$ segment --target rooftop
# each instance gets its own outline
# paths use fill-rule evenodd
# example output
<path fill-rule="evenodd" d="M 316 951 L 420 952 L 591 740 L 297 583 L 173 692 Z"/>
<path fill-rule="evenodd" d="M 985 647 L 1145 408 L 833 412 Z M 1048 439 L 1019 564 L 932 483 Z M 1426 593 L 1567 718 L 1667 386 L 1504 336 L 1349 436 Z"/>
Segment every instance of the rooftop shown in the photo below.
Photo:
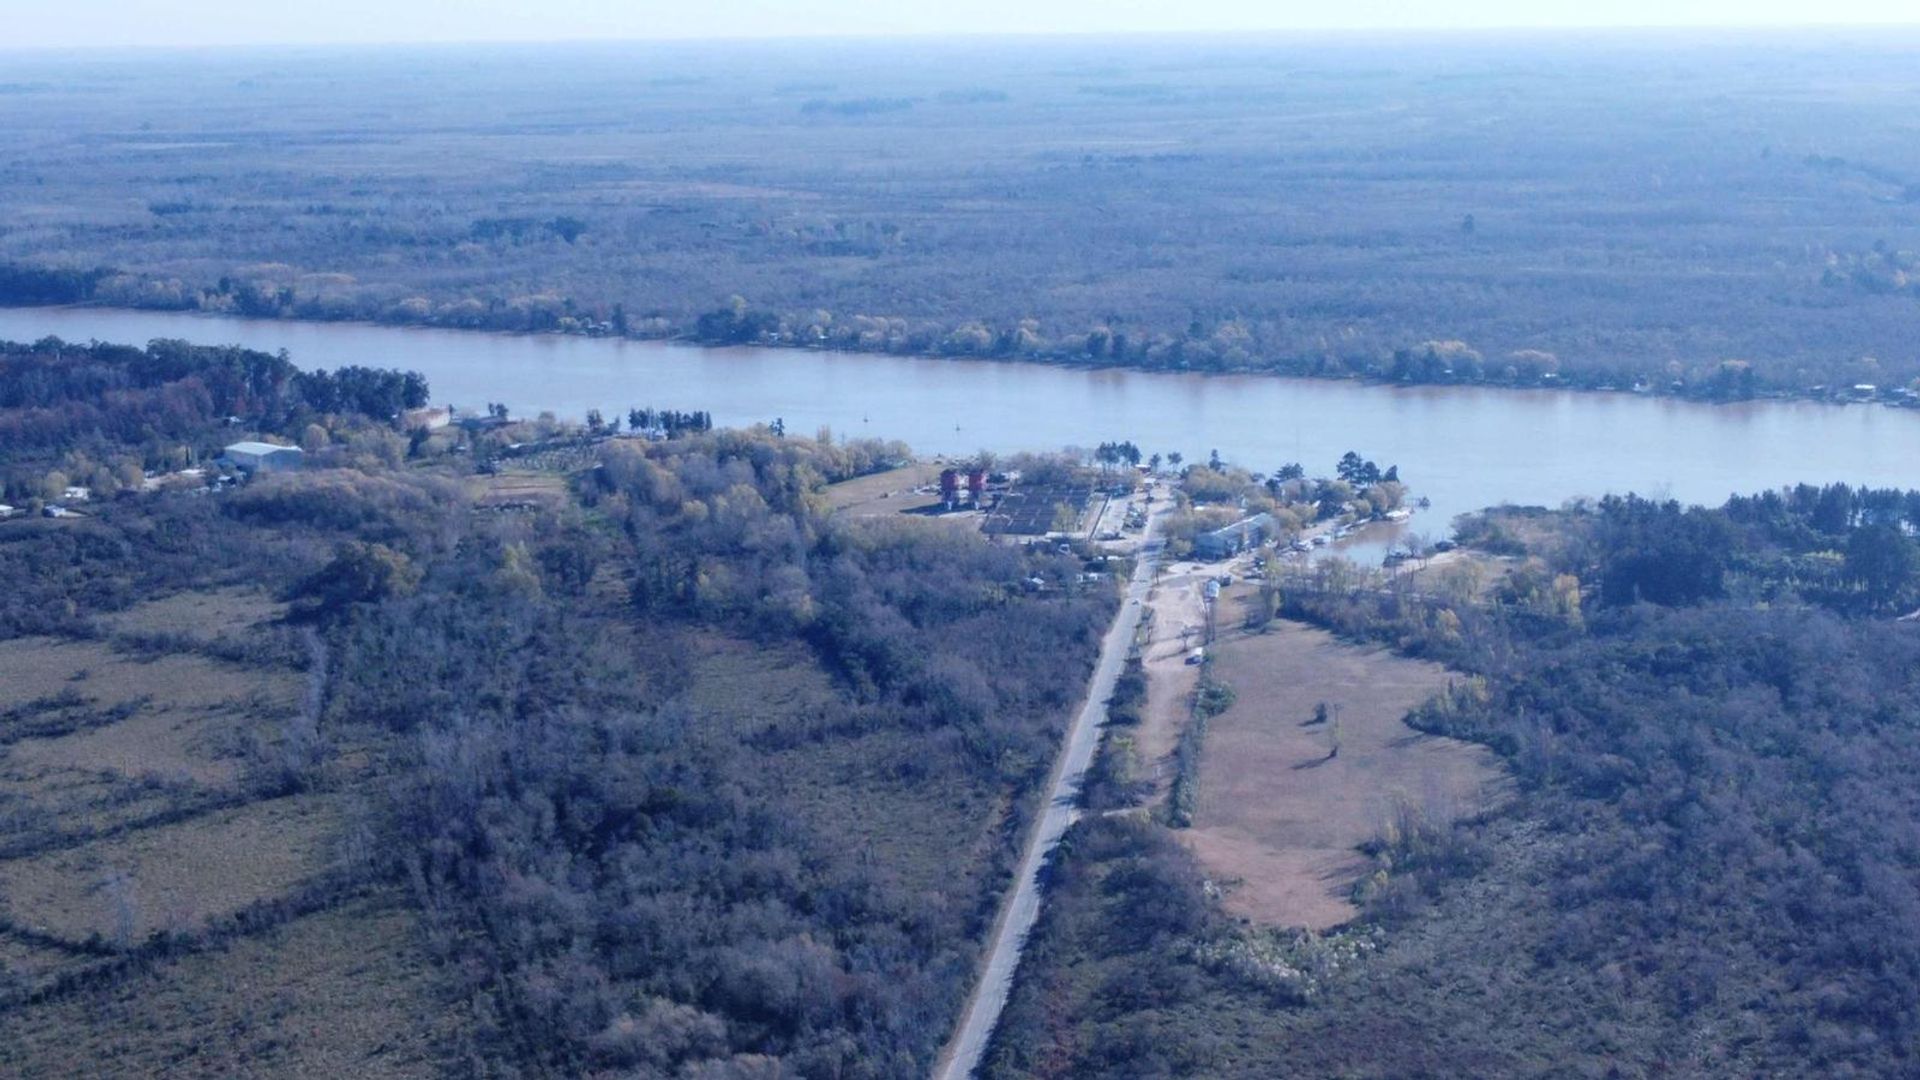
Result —
<path fill-rule="evenodd" d="M 230 454 L 237 453 L 263 455 L 278 451 L 291 451 L 295 453 L 301 452 L 298 447 L 279 445 L 256 441 L 243 441 L 225 446 L 225 452 Z"/>

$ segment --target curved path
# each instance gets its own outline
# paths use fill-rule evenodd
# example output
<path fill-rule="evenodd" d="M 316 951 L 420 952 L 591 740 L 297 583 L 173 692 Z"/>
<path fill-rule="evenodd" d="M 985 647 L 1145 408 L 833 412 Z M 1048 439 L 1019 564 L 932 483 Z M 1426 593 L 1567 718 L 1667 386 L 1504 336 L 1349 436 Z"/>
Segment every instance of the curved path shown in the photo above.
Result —
<path fill-rule="evenodd" d="M 968 1080 L 974 1075 L 1006 1002 L 1027 936 L 1037 920 L 1041 902 L 1039 876 L 1045 861 L 1078 815 L 1079 792 L 1107 719 L 1107 706 L 1135 637 L 1145 599 L 1161 555 L 1162 543 L 1154 537 L 1167 501 L 1157 502 L 1149 518 L 1139 560 L 1115 621 L 1106 634 L 1085 701 L 1068 730 L 1052 776 L 1046 805 L 1025 847 L 1010 895 L 1003 903 L 986 959 L 960 1024 L 935 1069 L 937 1080 Z"/>

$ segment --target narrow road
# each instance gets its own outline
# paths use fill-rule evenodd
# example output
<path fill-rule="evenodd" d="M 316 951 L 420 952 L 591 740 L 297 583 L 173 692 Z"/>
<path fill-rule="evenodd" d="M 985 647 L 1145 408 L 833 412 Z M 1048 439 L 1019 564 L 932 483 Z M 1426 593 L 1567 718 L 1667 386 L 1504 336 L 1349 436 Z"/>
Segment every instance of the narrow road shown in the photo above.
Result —
<path fill-rule="evenodd" d="M 1079 794 L 1107 719 L 1107 707 L 1133 641 L 1163 545 L 1155 536 L 1163 510 L 1171 501 L 1157 504 L 1148 517 L 1140 557 L 1115 621 L 1107 633 L 1084 702 L 1068 730 L 1052 776 L 1045 807 L 1028 840 L 1010 895 L 1004 900 L 982 971 L 961 1020 L 935 1071 L 936 1080 L 970 1080 L 981 1061 L 990 1036 L 1004 1008 L 1026 940 L 1040 911 L 1039 871 L 1076 817 Z"/>

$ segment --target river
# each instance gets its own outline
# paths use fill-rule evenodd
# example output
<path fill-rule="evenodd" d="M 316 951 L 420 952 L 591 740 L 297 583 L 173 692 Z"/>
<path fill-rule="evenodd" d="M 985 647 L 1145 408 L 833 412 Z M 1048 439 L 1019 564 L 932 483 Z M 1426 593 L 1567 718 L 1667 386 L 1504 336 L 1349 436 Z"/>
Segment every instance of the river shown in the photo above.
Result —
<path fill-rule="evenodd" d="M 1413 492 L 1433 503 L 1409 528 L 1437 539 L 1454 514 L 1504 502 L 1556 506 L 1570 498 L 1632 491 L 1712 504 L 1729 496 L 1801 481 L 1920 487 L 1920 413 L 1877 406 L 1774 402 L 1710 405 L 1628 394 L 1451 387 L 1391 387 L 1267 376 L 1211 376 L 762 348 L 713 349 L 672 343 L 208 317 L 194 314 L 75 308 L 0 308 L 0 339 L 31 341 L 47 336 L 141 344 L 158 336 L 287 352 L 301 367 L 393 366 L 425 373 L 435 401 L 468 409 L 503 401 L 519 416 L 546 411 L 577 419 L 592 407 L 611 415 L 639 405 L 709 410 L 721 426 L 784 420 L 789 431 L 903 439 L 924 455 L 1050 448 L 1131 439 L 1147 453 L 1176 451 L 1201 462 L 1212 452 L 1260 471 L 1298 460 L 1320 476 L 1349 448 L 1385 466 L 1396 463 Z M 1377 559 L 1392 535 L 1377 529 L 1349 549 L 1356 557 Z"/>

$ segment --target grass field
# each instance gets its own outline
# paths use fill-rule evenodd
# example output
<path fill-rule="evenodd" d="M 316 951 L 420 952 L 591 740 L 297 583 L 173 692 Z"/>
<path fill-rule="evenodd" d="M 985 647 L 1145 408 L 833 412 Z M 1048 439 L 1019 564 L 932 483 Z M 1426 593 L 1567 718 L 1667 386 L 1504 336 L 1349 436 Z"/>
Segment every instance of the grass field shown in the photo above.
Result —
<path fill-rule="evenodd" d="M 852 516 L 882 516 L 930 507 L 938 503 L 937 495 L 918 494 L 914 489 L 936 483 L 944 465 L 936 462 L 910 464 L 899 468 L 852 479 L 828 486 L 826 492 L 829 509 Z"/>
<path fill-rule="evenodd" d="M 1235 691 L 1235 704 L 1211 721 L 1203 753 L 1194 826 L 1183 834 L 1210 874 L 1224 886 L 1226 909 L 1262 923 L 1322 929 L 1346 923 L 1357 915 L 1350 888 L 1369 868 L 1358 847 L 1383 832 L 1404 806 L 1436 822 L 1479 813 L 1500 795 L 1504 774 L 1486 747 L 1417 733 L 1402 722 L 1408 711 L 1447 685 L 1450 673 L 1437 665 L 1398 656 L 1382 648 L 1343 644 L 1322 630 L 1276 621 L 1267 633 L 1233 637 L 1213 649 L 1213 676 Z M 1315 706 L 1324 701 L 1335 718 L 1326 724 L 1312 724 Z"/>
<path fill-rule="evenodd" d="M 186 591 L 97 618 L 106 639 L 23 638 L 0 642 L 0 852 L 0 1064 L 0 1077 L 224 1075 L 399 1077 L 432 1074 L 453 1018 L 435 996 L 436 974 L 420 949 L 416 919 L 391 895 L 355 899 L 235 936 L 198 936 L 241 912 L 269 911 L 338 866 L 348 805 L 366 798 L 394 747 L 378 733 L 336 730 L 327 790 L 260 799 L 248 780 L 253 758 L 275 747 L 287 718 L 301 708 L 302 674 L 270 662 L 245 663 L 215 658 L 275 630 L 280 607 L 264 590 L 250 587 Z M 119 950 L 140 945 L 158 931 L 198 945 L 122 970 Z M 13 995 L 38 991 L 50 995 L 28 1006 L 12 1002 Z"/>
<path fill-rule="evenodd" d="M 285 681 L 242 666 L 225 664 L 190 653 L 173 653 L 150 657 L 132 657 L 100 642 L 33 638 L 0 641 L 0 713 L 64 697 L 77 706 L 100 712 L 150 699 L 156 709 L 176 714 L 226 707 L 259 694 L 278 695 L 288 692 Z M 8 738 L 6 730 L 0 728 L 0 741 Z"/>
<path fill-rule="evenodd" d="M 74 641 L 40 637 L 0 642 L 0 851 L 29 851 L 167 816 L 172 810 L 237 798 L 252 753 L 274 744 L 284 720 L 298 709 L 299 675 L 279 667 L 233 663 L 190 652 L 128 654 L 103 641 Z M 133 625 L 155 627 L 178 623 L 175 613 L 138 607 L 128 614 Z"/>
<path fill-rule="evenodd" d="M 143 603 L 100 619 L 102 625 L 115 635 L 153 636 L 158 635 L 178 636 L 201 642 L 232 640 L 284 614 L 284 606 L 262 589 L 247 585 L 186 592 Z"/>
<path fill-rule="evenodd" d="M 97 1077 L 242 1076 L 397 1078 L 440 1074 L 438 1043 L 453 1021 L 434 996 L 432 964 L 417 948 L 415 918 L 390 894 L 378 895 L 295 920 L 267 934 L 169 960 L 145 972 L 59 998 L 35 1009 L 0 1014 L 0 1076 L 28 1077 L 84 1074 Z M 11 960 L 0 938 L 0 960 Z"/>
<path fill-rule="evenodd" d="M 167 825 L 133 830 L 93 842 L 0 863 L 0 894 L 7 897 L 17 920 L 33 929 L 75 942 L 94 936 L 138 941 L 154 931 L 193 931 L 209 920 L 282 895 L 329 866 L 332 844 L 341 824 L 337 801 L 323 797 L 297 797 L 257 802 Z"/>

